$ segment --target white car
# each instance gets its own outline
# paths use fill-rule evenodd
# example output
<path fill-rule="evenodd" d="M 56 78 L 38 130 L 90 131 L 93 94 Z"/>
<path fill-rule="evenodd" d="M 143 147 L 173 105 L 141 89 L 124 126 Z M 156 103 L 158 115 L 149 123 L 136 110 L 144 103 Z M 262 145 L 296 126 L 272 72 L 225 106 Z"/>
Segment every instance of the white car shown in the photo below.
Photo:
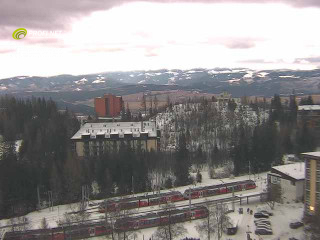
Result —
<path fill-rule="evenodd" d="M 265 219 L 260 219 L 258 220 L 254 220 L 255 225 L 259 224 L 260 223 L 266 223 L 271 225 L 271 222 L 269 220 Z"/>
<path fill-rule="evenodd" d="M 266 224 L 259 224 L 255 227 L 258 228 L 264 228 L 272 230 L 270 225 Z"/>

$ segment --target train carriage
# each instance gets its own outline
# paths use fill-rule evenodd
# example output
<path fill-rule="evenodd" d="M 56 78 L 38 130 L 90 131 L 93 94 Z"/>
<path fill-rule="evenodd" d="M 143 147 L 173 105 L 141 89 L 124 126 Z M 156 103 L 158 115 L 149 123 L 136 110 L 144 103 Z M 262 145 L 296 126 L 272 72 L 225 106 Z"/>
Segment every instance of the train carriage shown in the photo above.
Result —
<path fill-rule="evenodd" d="M 191 193 L 191 199 L 217 195 L 222 194 L 230 193 L 234 191 L 239 191 L 252 189 L 256 188 L 256 183 L 252 180 L 246 180 L 242 181 L 227 183 L 209 186 L 190 189 L 185 190 L 184 195 L 184 199 L 189 199 Z"/>

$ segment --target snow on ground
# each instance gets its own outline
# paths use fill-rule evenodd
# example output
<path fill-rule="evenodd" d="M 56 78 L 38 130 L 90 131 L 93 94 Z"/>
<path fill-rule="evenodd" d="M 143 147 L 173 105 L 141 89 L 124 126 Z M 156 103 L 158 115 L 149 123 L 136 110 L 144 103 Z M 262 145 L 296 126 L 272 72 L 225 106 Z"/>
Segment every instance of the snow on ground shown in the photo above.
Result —
<path fill-rule="evenodd" d="M 82 79 L 75 81 L 74 82 L 74 83 L 79 84 L 83 84 L 88 81 L 86 78 L 82 78 Z"/>
<path fill-rule="evenodd" d="M 303 234 L 303 228 L 293 230 L 289 228 L 289 223 L 294 220 L 301 220 L 303 213 L 303 203 L 291 203 L 289 204 L 276 204 L 275 209 L 270 211 L 275 215 L 270 217 L 272 228 L 274 234 L 269 236 L 262 236 L 260 239 L 266 240 L 286 240 L 290 237 L 295 237 L 300 239 Z M 255 213 L 257 208 L 261 208 L 270 210 L 266 203 L 261 203 L 258 198 L 249 199 L 249 204 L 246 204 L 246 201 L 242 201 L 242 205 L 235 203 L 235 212 L 228 214 L 234 223 L 238 223 L 238 230 L 237 234 L 233 236 L 223 235 L 222 240 L 232 239 L 233 240 L 241 240 L 246 239 L 248 230 L 252 232 L 250 237 L 253 239 L 259 239 L 254 233 L 255 228 L 253 215 L 247 214 L 246 208 L 251 208 Z M 186 189 L 201 186 L 205 186 L 249 179 L 255 180 L 258 188 L 248 191 L 238 192 L 234 193 L 239 196 L 244 196 L 264 191 L 266 187 L 266 173 L 258 174 L 260 175 L 242 176 L 233 178 L 217 179 L 210 179 L 207 171 L 201 171 L 203 182 L 192 185 L 170 189 L 171 190 L 177 190 L 183 193 Z M 72 211 L 70 205 L 61 205 L 59 206 L 55 206 L 52 211 L 45 209 L 27 214 L 26 216 L 30 221 L 33 229 L 40 227 L 41 219 L 45 217 L 50 227 L 56 227 L 58 220 L 63 218 L 64 213 Z M 198 234 L 195 227 L 201 220 L 198 220 L 184 223 L 187 232 L 184 237 L 192 237 L 206 239 Z M 137 231 L 137 239 L 151 239 L 157 228 L 150 228 Z M 105 215 L 97 212 L 91 207 L 92 212 L 89 219 L 99 219 Z M 157 210 L 159 206 L 155 206 L 151 207 L 138 209 L 138 213 L 142 213 L 151 210 Z M 224 198 L 232 196 L 232 194 L 225 194 L 212 197 L 208 197 L 207 200 Z M 185 201 L 176 203 L 177 206 L 186 205 L 189 201 Z M 193 199 L 191 203 L 201 202 L 206 199 Z M 244 208 L 243 214 L 241 215 L 237 212 L 240 207 Z M 0 225 L 7 225 L 7 220 L 1 220 Z M 103 239 L 106 237 L 96 237 L 93 239 Z M 94 203 L 98 203 L 103 200 L 95 200 Z M 229 209 L 232 209 L 232 204 L 228 204 Z M 144 195 L 147 193 L 136 194 L 139 195 Z M 72 208 L 75 209 L 75 203 Z M 165 192 L 170 190 L 162 191 L 160 192 Z"/>
<path fill-rule="evenodd" d="M 22 140 L 19 140 L 15 141 L 15 150 L 18 154 L 19 153 L 21 145 L 22 145 Z"/>

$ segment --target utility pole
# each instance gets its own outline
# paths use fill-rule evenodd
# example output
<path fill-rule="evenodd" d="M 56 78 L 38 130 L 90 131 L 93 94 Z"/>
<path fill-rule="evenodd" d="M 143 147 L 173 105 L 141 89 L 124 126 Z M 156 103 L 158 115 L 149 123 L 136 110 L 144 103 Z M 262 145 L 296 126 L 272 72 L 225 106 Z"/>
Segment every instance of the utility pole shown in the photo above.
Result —
<path fill-rule="evenodd" d="M 41 203 L 40 194 L 39 185 L 37 185 L 37 190 L 38 204 L 38 208 L 41 209 Z"/>
<path fill-rule="evenodd" d="M 249 159 L 249 180 L 251 180 L 250 176 L 251 172 L 251 163 Z"/>
<path fill-rule="evenodd" d="M 190 222 L 191 220 L 191 187 L 189 187 L 189 208 L 190 218 Z"/>
<path fill-rule="evenodd" d="M 53 200 L 52 191 L 49 191 L 47 192 L 48 196 L 49 207 L 50 211 L 53 211 Z"/>
<path fill-rule="evenodd" d="M 134 196 L 134 178 L 132 174 L 132 193 Z"/>
<path fill-rule="evenodd" d="M 235 195 L 234 190 L 234 185 L 232 188 L 232 198 L 233 196 L 232 205 L 232 210 L 235 211 L 235 204 L 234 199 Z"/>

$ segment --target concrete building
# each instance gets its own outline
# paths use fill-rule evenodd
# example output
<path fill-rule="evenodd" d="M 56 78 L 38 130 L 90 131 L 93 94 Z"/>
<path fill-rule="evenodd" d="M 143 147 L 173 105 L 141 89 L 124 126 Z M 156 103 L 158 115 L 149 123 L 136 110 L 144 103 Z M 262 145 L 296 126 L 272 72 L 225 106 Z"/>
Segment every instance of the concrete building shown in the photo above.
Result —
<path fill-rule="evenodd" d="M 318 209 L 316 208 L 320 206 L 320 152 L 309 152 L 307 153 L 302 153 L 301 156 L 305 159 L 306 169 L 305 176 L 306 174 L 305 189 L 305 212 L 308 214 L 314 214 Z"/>
<path fill-rule="evenodd" d="M 267 176 L 268 180 L 268 184 L 280 184 L 282 192 L 282 198 L 284 202 L 299 201 L 303 201 L 304 192 L 305 170 L 305 166 L 304 162 L 299 162 L 301 163 L 297 163 L 272 167 L 270 172 Z"/>
<path fill-rule="evenodd" d="M 142 122 L 120 122 L 86 123 L 80 129 L 71 139 L 74 143 L 74 150 L 79 157 L 94 156 L 98 156 L 106 152 L 120 149 L 122 143 L 129 144 L 134 149 L 141 145 L 142 150 L 149 151 L 153 150 L 157 152 L 160 147 L 160 130 L 156 129 L 156 121 L 146 121 Z"/>
<path fill-rule="evenodd" d="M 302 125 L 303 121 L 307 121 L 306 122 L 309 128 L 311 128 L 317 131 L 318 132 L 320 132 L 320 105 L 303 105 L 298 107 L 297 119 L 298 125 Z"/>
<path fill-rule="evenodd" d="M 94 99 L 94 101 L 95 111 L 98 117 L 115 117 L 119 116 L 123 107 L 123 101 L 121 96 L 115 96 L 110 94 L 106 94 L 102 97 L 99 97 Z"/>

